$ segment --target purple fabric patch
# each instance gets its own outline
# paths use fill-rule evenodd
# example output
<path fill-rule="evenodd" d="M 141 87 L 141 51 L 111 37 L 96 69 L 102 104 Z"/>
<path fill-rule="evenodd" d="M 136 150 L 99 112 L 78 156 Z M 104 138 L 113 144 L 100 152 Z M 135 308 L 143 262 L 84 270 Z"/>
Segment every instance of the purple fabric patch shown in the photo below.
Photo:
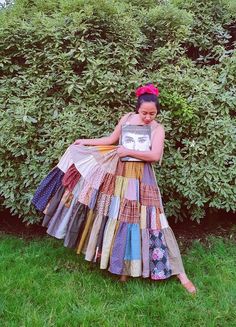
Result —
<path fill-rule="evenodd" d="M 151 206 L 147 206 L 146 209 L 146 228 L 150 229 L 151 227 L 151 222 L 152 208 Z"/>
<path fill-rule="evenodd" d="M 154 175 L 151 164 L 147 163 L 145 163 L 144 166 L 142 181 L 143 184 L 151 185 L 152 186 L 156 186 L 156 183 Z"/>
<path fill-rule="evenodd" d="M 144 278 L 148 278 L 150 274 L 149 263 L 149 233 L 148 229 L 143 229 L 142 231 L 141 229 L 142 237 L 142 264 L 143 268 L 142 275 Z"/>
<path fill-rule="evenodd" d="M 116 236 L 114 243 L 110 260 L 110 264 L 109 271 L 112 273 L 116 274 L 121 275 L 123 271 L 126 242 L 128 223 L 123 222 L 125 223 L 120 223 Z"/>
<path fill-rule="evenodd" d="M 63 222 L 64 218 L 66 215 L 69 209 L 66 207 L 65 207 L 63 202 L 60 202 L 54 215 L 49 222 L 48 225 L 47 233 L 52 236 L 58 238 L 62 239 L 66 235 L 62 235 L 59 237 L 57 236 L 60 226 Z"/>

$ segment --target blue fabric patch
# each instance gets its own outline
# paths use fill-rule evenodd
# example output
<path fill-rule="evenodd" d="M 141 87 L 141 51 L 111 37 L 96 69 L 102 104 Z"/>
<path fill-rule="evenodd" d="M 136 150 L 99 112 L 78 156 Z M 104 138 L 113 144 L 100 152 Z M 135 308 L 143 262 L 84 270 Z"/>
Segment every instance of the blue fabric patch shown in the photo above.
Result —
<path fill-rule="evenodd" d="M 136 179 L 136 197 L 137 201 L 140 201 L 139 195 L 140 197 L 139 184 L 139 180 Z"/>
<path fill-rule="evenodd" d="M 50 199 L 56 192 L 62 184 L 62 179 L 64 175 L 64 171 L 63 173 L 58 167 L 55 167 L 42 181 L 36 191 L 32 200 L 32 204 L 34 205 L 37 210 L 42 211 L 46 208 L 46 206 Z"/>
<path fill-rule="evenodd" d="M 120 205 L 120 197 L 116 196 L 112 196 L 110 205 L 109 210 L 109 218 L 112 219 L 117 219 L 119 211 Z"/>
<path fill-rule="evenodd" d="M 96 204 L 98 192 L 99 191 L 94 189 L 92 193 L 90 201 L 88 206 L 90 210 L 91 209 L 95 209 L 94 208 Z"/>
<path fill-rule="evenodd" d="M 126 242 L 125 255 L 124 260 L 140 260 L 141 258 L 141 248 L 140 237 L 141 239 L 140 233 L 140 229 L 139 224 L 128 224 Z"/>

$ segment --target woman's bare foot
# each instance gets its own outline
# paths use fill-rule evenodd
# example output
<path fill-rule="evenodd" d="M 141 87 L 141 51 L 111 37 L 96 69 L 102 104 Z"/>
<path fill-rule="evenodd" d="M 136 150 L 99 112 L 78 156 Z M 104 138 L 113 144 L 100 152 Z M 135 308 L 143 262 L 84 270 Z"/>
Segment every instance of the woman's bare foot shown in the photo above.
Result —
<path fill-rule="evenodd" d="M 196 288 L 192 282 L 190 281 L 185 273 L 180 273 L 182 274 L 177 275 L 177 277 L 180 281 L 182 285 L 188 292 L 192 294 L 196 294 Z"/>
<path fill-rule="evenodd" d="M 121 282 L 126 282 L 128 278 L 128 276 L 126 275 L 121 275 L 120 279 L 118 280 Z"/>

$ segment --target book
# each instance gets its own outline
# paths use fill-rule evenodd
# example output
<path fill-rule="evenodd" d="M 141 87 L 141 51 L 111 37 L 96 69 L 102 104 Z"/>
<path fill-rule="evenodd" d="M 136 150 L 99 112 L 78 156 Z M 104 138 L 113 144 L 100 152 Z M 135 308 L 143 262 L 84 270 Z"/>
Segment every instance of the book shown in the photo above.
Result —
<path fill-rule="evenodd" d="M 150 151 L 151 149 L 151 127 L 148 125 L 137 125 L 126 124 L 122 125 L 121 135 L 119 144 L 124 146 L 126 148 L 139 151 Z M 142 160 L 131 157 L 124 157 L 120 159 L 122 160 L 120 161 L 144 161 Z"/>

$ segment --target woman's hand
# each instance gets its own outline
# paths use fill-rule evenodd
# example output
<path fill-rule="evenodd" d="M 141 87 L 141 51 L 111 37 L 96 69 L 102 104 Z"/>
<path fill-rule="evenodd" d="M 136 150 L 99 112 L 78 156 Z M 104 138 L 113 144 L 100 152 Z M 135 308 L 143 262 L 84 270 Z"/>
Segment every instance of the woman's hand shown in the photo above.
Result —
<path fill-rule="evenodd" d="M 123 146 L 118 146 L 117 149 L 117 153 L 120 158 L 124 157 L 129 156 L 129 149 L 128 149 Z"/>

